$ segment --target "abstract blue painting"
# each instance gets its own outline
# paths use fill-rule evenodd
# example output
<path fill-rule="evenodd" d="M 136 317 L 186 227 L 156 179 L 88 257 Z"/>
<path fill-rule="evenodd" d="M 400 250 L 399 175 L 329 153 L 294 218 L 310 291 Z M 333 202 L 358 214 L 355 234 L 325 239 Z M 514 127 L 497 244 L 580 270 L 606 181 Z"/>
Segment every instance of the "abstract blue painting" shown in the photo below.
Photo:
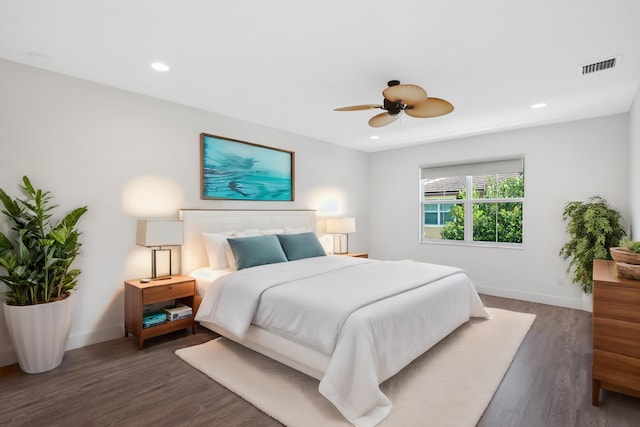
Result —
<path fill-rule="evenodd" d="M 262 201 L 294 201 L 294 153 L 289 151 L 264 146 L 209 134 L 201 133 L 201 199 L 210 199 L 241 200 Z"/>

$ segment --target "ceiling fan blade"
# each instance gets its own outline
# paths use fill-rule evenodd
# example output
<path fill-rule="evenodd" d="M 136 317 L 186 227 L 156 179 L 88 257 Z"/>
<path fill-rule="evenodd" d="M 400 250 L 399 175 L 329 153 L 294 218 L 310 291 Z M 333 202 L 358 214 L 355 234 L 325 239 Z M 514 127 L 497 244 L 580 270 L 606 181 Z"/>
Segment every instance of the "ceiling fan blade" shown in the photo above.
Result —
<path fill-rule="evenodd" d="M 419 86 L 410 84 L 401 84 L 389 87 L 383 90 L 383 96 L 388 100 L 394 102 L 399 102 L 406 105 L 413 105 L 425 102 L 428 98 L 427 92 Z"/>
<path fill-rule="evenodd" d="M 399 115 L 400 114 L 392 115 L 386 112 L 385 112 L 376 115 L 369 120 L 368 124 L 372 127 L 382 127 L 392 123 L 398 119 Z"/>
<path fill-rule="evenodd" d="M 454 110 L 454 106 L 446 100 L 438 98 L 428 98 L 427 101 L 413 106 L 413 108 L 404 110 L 407 115 L 419 118 L 427 118 L 436 117 L 448 114 Z"/>
<path fill-rule="evenodd" d="M 350 111 L 365 110 L 378 108 L 382 108 L 384 106 L 377 104 L 365 104 L 363 105 L 357 105 L 338 108 L 334 109 L 334 111 Z"/>

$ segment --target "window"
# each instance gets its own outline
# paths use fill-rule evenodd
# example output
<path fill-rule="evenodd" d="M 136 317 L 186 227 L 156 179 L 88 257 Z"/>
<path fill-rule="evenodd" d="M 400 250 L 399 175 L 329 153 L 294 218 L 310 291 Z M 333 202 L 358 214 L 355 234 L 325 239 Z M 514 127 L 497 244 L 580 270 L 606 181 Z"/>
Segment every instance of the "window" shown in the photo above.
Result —
<path fill-rule="evenodd" d="M 421 241 L 454 241 L 477 244 L 521 245 L 523 241 L 524 170 L 522 158 L 478 163 L 429 167 L 421 168 L 420 190 L 421 194 Z"/>
<path fill-rule="evenodd" d="M 451 221 L 451 210 L 452 204 L 438 203 L 436 204 L 429 204 L 425 205 L 424 209 L 425 217 L 425 226 L 443 226 L 446 222 Z"/>

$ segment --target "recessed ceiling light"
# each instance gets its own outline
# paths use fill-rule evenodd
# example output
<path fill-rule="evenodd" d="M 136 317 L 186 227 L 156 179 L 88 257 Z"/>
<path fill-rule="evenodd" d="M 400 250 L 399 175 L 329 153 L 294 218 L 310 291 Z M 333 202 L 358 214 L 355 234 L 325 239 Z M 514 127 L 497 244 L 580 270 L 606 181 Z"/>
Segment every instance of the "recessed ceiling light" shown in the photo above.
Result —
<path fill-rule="evenodd" d="M 373 135 L 375 136 L 371 136 L 370 139 L 375 140 L 380 138 L 379 136 Z"/>
<path fill-rule="evenodd" d="M 157 71 L 165 72 L 169 71 L 170 67 L 165 64 L 160 62 L 153 62 L 155 63 L 151 63 L 151 68 L 152 68 Z"/>
<path fill-rule="evenodd" d="M 546 105 L 548 104 L 540 102 L 542 103 L 538 103 L 531 105 L 532 110 L 533 109 L 538 109 L 546 107 Z"/>

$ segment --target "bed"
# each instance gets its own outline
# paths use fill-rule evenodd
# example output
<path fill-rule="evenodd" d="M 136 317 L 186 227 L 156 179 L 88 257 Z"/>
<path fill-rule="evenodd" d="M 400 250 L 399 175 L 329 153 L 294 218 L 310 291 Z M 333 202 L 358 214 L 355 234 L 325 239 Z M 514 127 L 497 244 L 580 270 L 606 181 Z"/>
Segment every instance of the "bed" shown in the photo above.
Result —
<path fill-rule="evenodd" d="M 305 253 L 315 235 L 317 218 L 315 211 L 197 210 L 180 210 L 185 232 L 181 256 L 182 272 L 196 278 L 198 293 L 196 320 L 204 327 L 319 380 L 319 391 L 355 426 L 375 426 L 391 412 L 392 404 L 378 386 L 472 317 L 488 317 L 471 281 L 464 271 L 453 267 L 410 261 L 386 261 Z M 279 242 L 285 257 L 278 253 L 276 261 L 242 265 L 247 260 L 242 250 L 251 251 L 254 243 L 274 245 Z M 211 242 L 214 235 L 217 240 L 233 246 L 235 261 L 227 249 L 224 254 Z M 246 268 L 234 269 L 235 263 Z"/>

